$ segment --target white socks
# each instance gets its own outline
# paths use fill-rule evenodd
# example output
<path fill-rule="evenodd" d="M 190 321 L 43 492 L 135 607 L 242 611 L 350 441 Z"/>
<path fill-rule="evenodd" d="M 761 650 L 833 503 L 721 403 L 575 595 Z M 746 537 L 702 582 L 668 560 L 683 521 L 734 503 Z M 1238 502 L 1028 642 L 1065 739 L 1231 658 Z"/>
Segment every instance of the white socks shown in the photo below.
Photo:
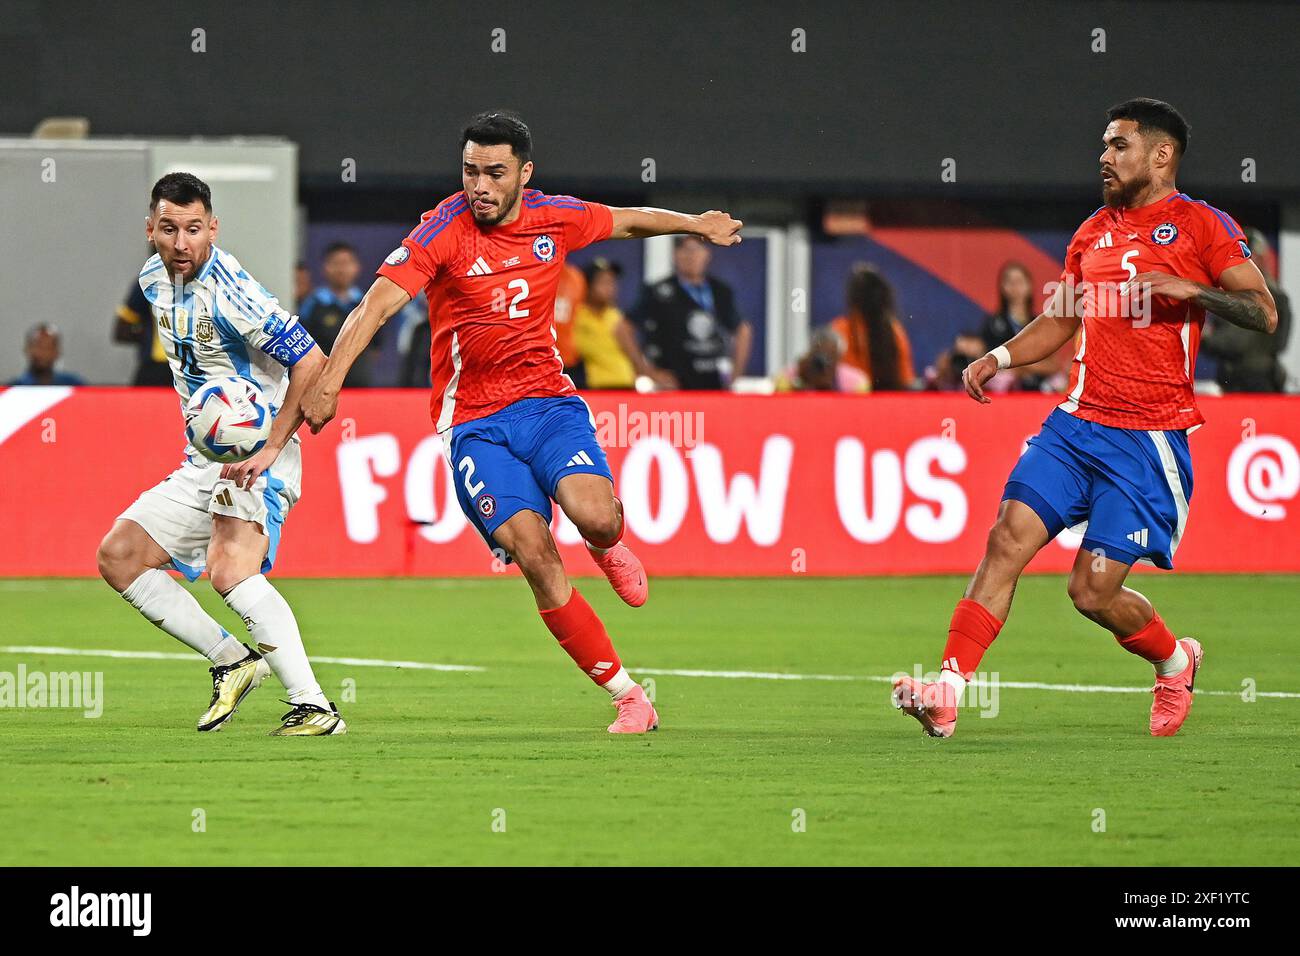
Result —
<path fill-rule="evenodd" d="M 310 702 L 328 708 L 328 702 L 313 674 L 292 610 L 262 574 L 244 580 L 226 595 L 225 601 L 244 621 L 259 651 L 285 688 L 292 703 Z M 139 610 L 146 619 L 219 666 L 234 664 L 248 656 L 245 646 L 208 615 L 188 591 L 161 569 L 151 569 L 142 573 L 122 593 L 122 597 Z"/>
<path fill-rule="evenodd" d="M 204 611 L 193 596 L 162 569 L 151 569 L 142 573 L 122 593 L 122 597 L 139 610 L 146 619 L 219 666 L 235 663 L 247 656 L 247 650 Z"/>
<path fill-rule="evenodd" d="M 614 701 L 620 700 L 636 686 L 636 683 L 621 665 L 619 669 L 605 684 L 601 685 L 611 696 Z"/>
<path fill-rule="evenodd" d="M 304 647 L 296 620 L 289 605 L 261 573 L 244 580 L 225 595 L 226 604 L 243 619 L 256 646 L 286 690 L 291 704 L 309 703 L 328 708 L 328 702 L 315 678 Z"/>
<path fill-rule="evenodd" d="M 1155 662 L 1154 666 L 1158 675 L 1164 677 L 1172 676 L 1180 673 L 1187 668 L 1190 660 L 1181 642 L 1176 641 L 1174 654 L 1164 661 Z"/>
<path fill-rule="evenodd" d="M 945 668 L 940 671 L 938 679 L 940 683 L 946 683 L 954 689 L 956 703 L 960 705 L 964 691 L 968 683 L 964 677 L 959 673 L 950 669 Z"/>

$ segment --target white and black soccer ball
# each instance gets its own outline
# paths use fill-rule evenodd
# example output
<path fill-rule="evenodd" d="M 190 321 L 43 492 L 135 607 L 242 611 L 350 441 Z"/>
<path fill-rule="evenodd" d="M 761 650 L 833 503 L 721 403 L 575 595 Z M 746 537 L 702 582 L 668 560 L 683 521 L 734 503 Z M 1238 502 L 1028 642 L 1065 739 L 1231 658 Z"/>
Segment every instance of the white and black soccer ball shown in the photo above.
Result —
<path fill-rule="evenodd" d="M 185 409 L 186 434 L 190 444 L 205 457 L 215 462 L 226 463 L 242 461 L 253 455 L 264 446 L 269 436 L 273 420 L 269 406 L 261 390 L 250 380 L 238 376 L 208 381 L 192 395 Z"/>

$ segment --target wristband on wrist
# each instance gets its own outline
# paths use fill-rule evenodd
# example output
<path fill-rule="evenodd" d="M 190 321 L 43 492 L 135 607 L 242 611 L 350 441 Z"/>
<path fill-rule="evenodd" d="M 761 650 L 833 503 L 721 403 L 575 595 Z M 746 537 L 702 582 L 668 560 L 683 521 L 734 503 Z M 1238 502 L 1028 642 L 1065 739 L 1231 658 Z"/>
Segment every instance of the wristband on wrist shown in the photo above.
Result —
<path fill-rule="evenodd" d="M 988 353 L 995 358 L 999 371 L 1008 368 L 1011 364 L 1011 357 L 1009 351 L 1005 345 L 999 345 Z"/>

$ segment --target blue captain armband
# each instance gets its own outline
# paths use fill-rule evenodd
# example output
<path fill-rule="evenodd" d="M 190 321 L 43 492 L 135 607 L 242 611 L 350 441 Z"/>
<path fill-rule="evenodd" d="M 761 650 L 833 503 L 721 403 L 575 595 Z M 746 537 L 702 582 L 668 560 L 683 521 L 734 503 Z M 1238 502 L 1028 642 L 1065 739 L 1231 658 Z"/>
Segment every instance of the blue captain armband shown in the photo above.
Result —
<path fill-rule="evenodd" d="M 304 327 L 295 323 L 293 326 L 279 328 L 260 348 L 285 366 L 291 367 L 317 344 Z"/>

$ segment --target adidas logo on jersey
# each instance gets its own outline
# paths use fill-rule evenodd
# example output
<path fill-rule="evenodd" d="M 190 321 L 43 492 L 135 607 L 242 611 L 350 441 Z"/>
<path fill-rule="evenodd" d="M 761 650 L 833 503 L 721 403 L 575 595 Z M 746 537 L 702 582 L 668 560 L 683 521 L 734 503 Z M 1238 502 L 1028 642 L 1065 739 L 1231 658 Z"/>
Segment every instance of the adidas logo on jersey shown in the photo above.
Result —
<path fill-rule="evenodd" d="M 473 265 L 466 274 L 468 276 L 475 276 L 491 274 L 491 270 L 483 257 L 479 256 Z"/>
<path fill-rule="evenodd" d="M 594 463 L 588 454 L 584 451 L 580 451 L 571 458 L 567 463 L 566 467 L 572 467 L 581 465 L 594 466 Z"/>
<path fill-rule="evenodd" d="M 1098 249 L 1113 247 L 1113 238 L 1112 233 L 1108 231 L 1096 242 L 1093 248 Z"/>
<path fill-rule="evenodd" d="M 1148 546 L 1148 528 L 1143 528 L 1139 530 L 1128 534 L 1126 538 L 1144 548 Z"/>

